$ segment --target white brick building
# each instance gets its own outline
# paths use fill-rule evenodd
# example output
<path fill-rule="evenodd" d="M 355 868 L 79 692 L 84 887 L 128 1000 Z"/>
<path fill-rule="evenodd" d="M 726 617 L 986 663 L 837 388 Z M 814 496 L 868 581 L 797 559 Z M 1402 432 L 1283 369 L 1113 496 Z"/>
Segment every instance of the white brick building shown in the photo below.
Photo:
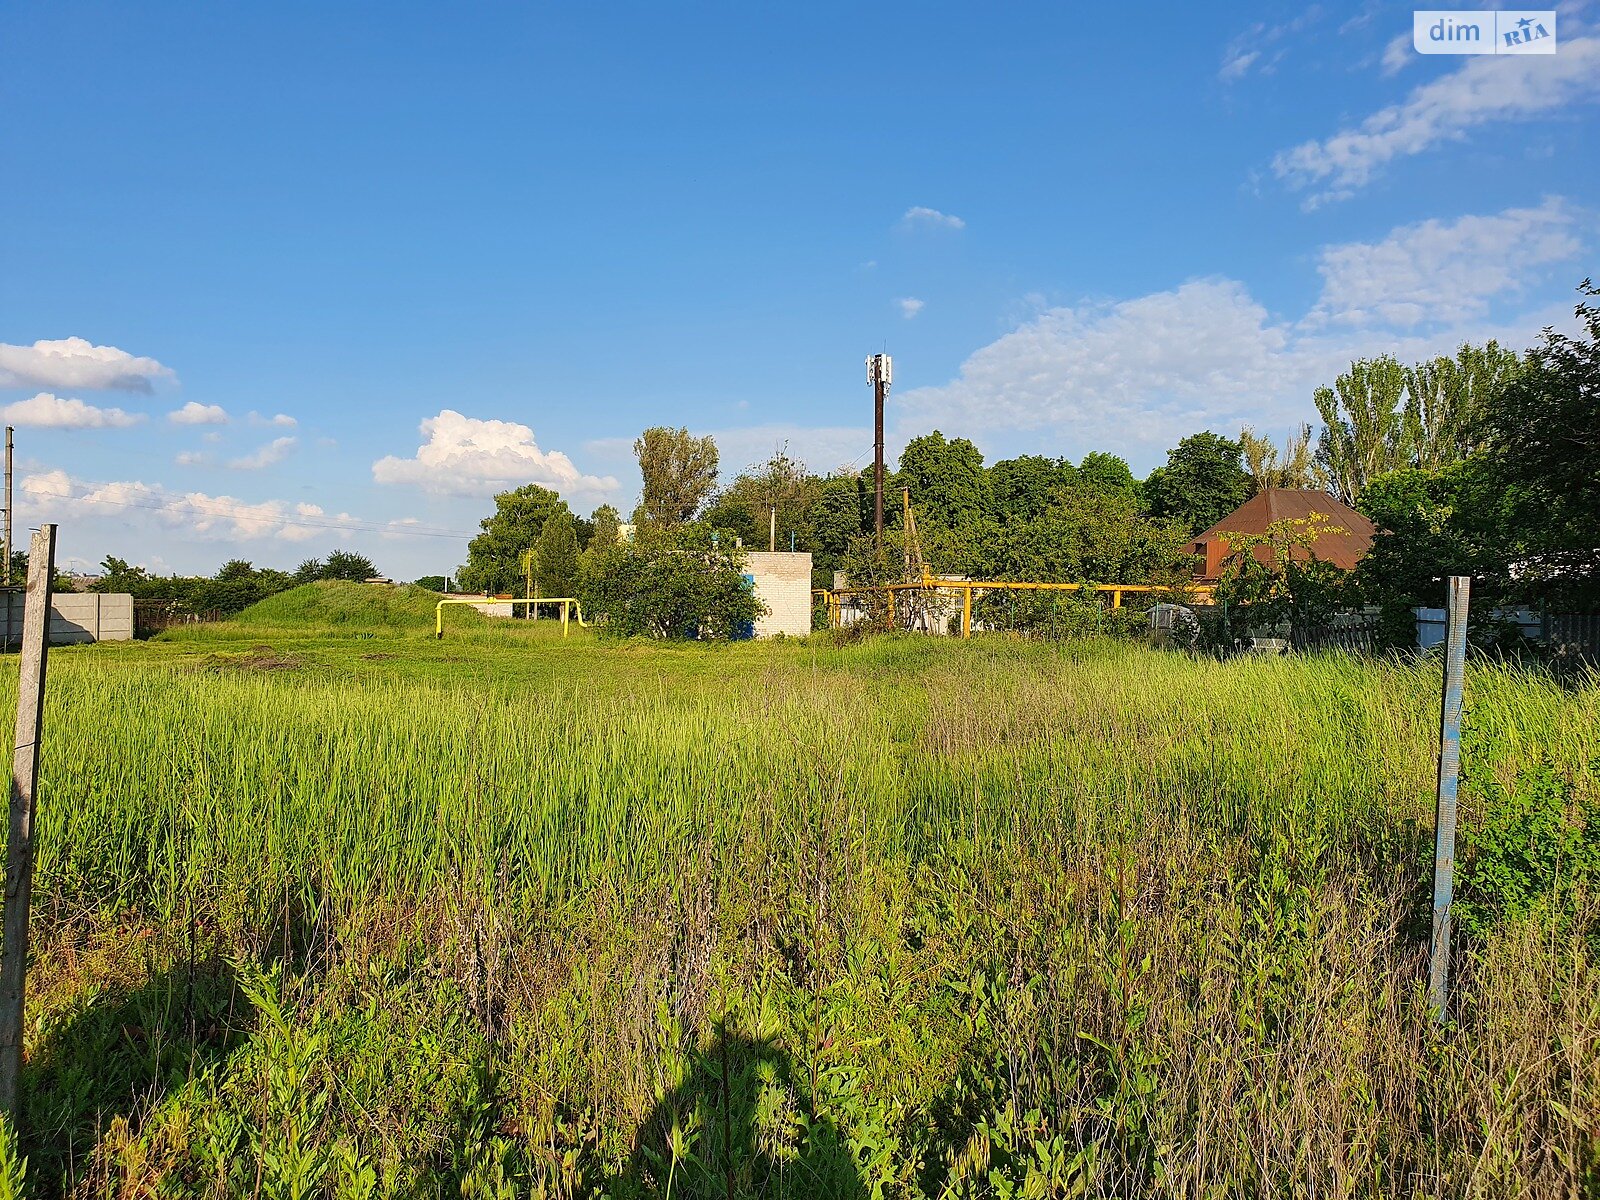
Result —
<path fill-rule="evenodd" d="M 755 622 L 755 635 L 761 638 L 781 633 L 788 636 L 804 636 L 810 633 L 812 608 L 811 587 L 812 560 L 809 552 L 774 552 L 746 551 L 744 573 L 752 579 L 756 595 L 770 611 Z"/>

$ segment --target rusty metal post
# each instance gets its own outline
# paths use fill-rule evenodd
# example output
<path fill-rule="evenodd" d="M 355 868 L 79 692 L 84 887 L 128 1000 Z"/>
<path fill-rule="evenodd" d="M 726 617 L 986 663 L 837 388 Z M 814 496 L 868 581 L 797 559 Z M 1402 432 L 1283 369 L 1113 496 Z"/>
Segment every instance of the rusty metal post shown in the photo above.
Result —
<path fill-rule="evenodd" d="M 12 780 L 10 796 L 3 920 L 3 947 L 0 951 L 0 1110 L 15 1119 L 24 1035 L 24 1005 L 34 848 L 34 827 L 51 605 L 56 526 L 47 523 L 32 537 L 20 661 Z"/>
<path fill-rule="evenodd" d="M 1445 650 L 1442 691 L 1440 745 L 1437 788 L 1433 910 L 1430 952 L 1430 1004 L 1438 1020 L 1444 1020 L 1447 1012 L 1455 847 L 1460 756 L 1460 724 L 1463 701 L 1465 641 L 1471 579 L 1464 576 L 1451 576 L 1448 580 Z"/>

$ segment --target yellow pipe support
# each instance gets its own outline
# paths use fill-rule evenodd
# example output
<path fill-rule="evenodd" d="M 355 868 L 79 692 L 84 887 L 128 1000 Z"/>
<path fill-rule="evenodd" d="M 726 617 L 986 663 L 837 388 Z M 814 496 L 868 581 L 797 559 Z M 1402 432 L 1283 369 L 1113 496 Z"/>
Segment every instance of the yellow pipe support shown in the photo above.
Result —
<path fill-rule="evenodd" d="M 444 635 L 443 610 L 446 605 L 459 605 L 478 606 L 489 604 L 514 606 L 519 604 L 537 607 L 541 604 L 561 604 L 563 637 L 568 635 L 569 606 L 575 614 L 580 627 L 587 628 L 588 624 L 583 616 L 580 601 L 573 597 L 506 598 L 488 597 L 474 598 L 445 598 L 436 603 L 436 637 L 442 639 Z"/>

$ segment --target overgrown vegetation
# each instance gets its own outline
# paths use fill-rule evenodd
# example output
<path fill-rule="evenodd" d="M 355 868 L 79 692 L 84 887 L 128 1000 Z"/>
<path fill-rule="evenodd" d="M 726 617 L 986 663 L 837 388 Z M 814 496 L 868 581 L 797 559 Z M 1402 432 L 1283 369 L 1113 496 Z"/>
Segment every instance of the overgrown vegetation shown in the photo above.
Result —
<path fill-rule="evenodd" d="M 1463 887 L 1472 904 L 1448 1023 L 1434 1024 L 1423 997 L 1438 667 L 1325 658 L 1212 662 L 1111 643 L 884 637 L 852 645 L 610 645 L 541 623 L 477 621 L 443 642 L 370 623 L 296 625 L 277 604 L 226 625 L 53 655 L 44 753 L 30 1025 L 20 1152 L 0 1147 L 0 1172 L 26 1156 L 33 1195 L 640 1196 L 1576 1196 L 1600 1187 L 1600 977 L 1595 973 L 1595 863 L 1571 848 L 1593 847 L 1600 692 L 1477 661 L 1468 682 Z"/>

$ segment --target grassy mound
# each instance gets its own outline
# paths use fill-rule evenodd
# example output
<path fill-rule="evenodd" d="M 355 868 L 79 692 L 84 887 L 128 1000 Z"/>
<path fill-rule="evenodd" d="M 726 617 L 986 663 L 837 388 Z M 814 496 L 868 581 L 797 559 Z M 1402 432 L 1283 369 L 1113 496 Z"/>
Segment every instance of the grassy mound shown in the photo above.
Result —
<path fill-rule="evenodd" d="M 436 604 L 440 598 L 436 593 L 411 585 L 396 587 L 337 581 L 325 581 L 307 584 L 273 595 L 241 611 L 232 620 L 241 624 L 287 627 L 330 625 L 355 628 L 431 628 Z"/>

